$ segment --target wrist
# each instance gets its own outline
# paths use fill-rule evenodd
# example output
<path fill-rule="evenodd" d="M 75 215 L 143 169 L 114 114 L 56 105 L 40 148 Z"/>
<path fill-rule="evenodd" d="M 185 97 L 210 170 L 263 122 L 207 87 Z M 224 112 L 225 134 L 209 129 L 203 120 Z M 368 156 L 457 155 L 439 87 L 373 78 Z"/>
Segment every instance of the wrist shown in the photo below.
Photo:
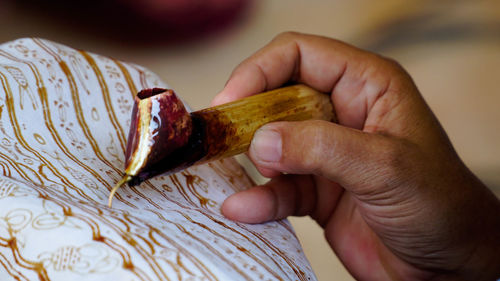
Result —
<path fill-rule="evenodd" d="M 485 186 L 481 184 L 486 194 L 484 200 L 478 201 L 481 205 L 476 207 L 480 210 L 476 210 L 478 214 L 476 217 L 477 221 L 474 225 L 475 229 L 471 229 L 471 234 L 474 233 L 471 239 L 475 239 L 476 243 L 474 250 L 467 260 L 457 272 L 459 277 L 464 280 L 496 280 L 500 279 L 500 200 L 491 192 Z"/>

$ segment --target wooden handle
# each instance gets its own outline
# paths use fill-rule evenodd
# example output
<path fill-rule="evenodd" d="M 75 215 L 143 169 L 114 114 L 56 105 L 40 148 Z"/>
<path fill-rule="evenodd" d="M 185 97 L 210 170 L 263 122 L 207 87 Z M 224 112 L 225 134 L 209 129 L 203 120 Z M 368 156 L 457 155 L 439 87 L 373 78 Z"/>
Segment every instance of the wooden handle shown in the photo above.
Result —
<path fill-rule="evenodd" d="M 331 121 L 336 121 L 334 110 L 329 95 L 317 91 L 305 85 L 294 85 L 255 95 L 229 103 L 190 113 L 194 122 L 200 122 L 204 131 L 203 142 L 205 156 L 193 164 L 199 164 L 218 159 L 236 155 L 247 151 L 254 134 L 256 130 L 265 124 L 277 121 L 298 121 L 316 119 Z"/>
<path fill-rule="evenodd" d="M 113 188 L 109 196 L 108 205 L 111 206 L 113 195 L 120 186 L 127 182 L 131 185 L 136 185 L 143 181 L 161 173 L 174 173 L 190 166 L 204 163 L 210 161 L 235 155 L 247 151 L 254 134 L 256 130 L 265 124 L 276 121 L 298 121 L 314 119 L 320 119 L 330 121 L 336 121 L 333 107 L 329 96 L 304 85 L 296 85 L 278 89 L 249 97 L 233 102 L 190 113 L 192 130 L 187 143 L 171 152 L 160 159 L 156 159 L 151 165 L 142 165 L 141 169 L 137 169 L 132 172 L 128 169 L 122 179 Z M 172 144 L 172 139 L 164 136 L 177 136 L 174 134 L 162 134 L 166 139 L 155 140 L 161 143 L 165 142 L 165 146 Z M 151 157 L 151 153 L 141 154 L 146 160 Z M 142 113 L 147 116 L 152 114 L 151 110 L 146 110 Z M 175 118 L 162 118 L 168 120 L 175 120 Z M 136 128 L 132 127 L 132 132 L 136 132 Z M 158 156 L 160 152 L 156 151 L 154 155 Z M 161 101 L 163 96 L 156 97 Z M 162 89 L 162 93 L 168 91 Z M 148 146 L 148 152 L 152 149 Z"/>

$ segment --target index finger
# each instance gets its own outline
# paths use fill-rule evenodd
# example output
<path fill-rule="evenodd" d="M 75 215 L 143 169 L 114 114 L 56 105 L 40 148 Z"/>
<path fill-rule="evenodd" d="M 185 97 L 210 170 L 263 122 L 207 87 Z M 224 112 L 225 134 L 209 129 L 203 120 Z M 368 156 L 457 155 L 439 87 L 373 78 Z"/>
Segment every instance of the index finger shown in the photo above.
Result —
<path fill-rule="evenodd" d="M 335 81 L 329 83 L 326 81 L 339 76 L 343 71 L 344 66 L 342 61 L 337 59 L 338 63 L 331 63 L 332 59 L 330 56 L 331 50 L 326 51 L 323 44 L 326 42 L 329 48 L 334 42 L 341 43 L 331 39 L 308 35 L 295 33 L 283 33 L 274 38 L 270 43 L 248 58 L 241 63 L 235 68 L 221 93 L 214 99 L 213 104 L 216 105 L 232 101 L 254 94 L 278 87 L 291 80 L 302 81 L 319 90 L 327 91 Z M 324 63 L 329 62 L 327 67 Z"/>
<path fill-rule="evenodd" d="M 295 33 L 284 33 L 279 35 L 263 48 L 237 66 L 231 75 L 225 87 L 212 101 L 212 105 L 217 105 L 229 102 L 258 93 L 276 88 L 290 81 L 306 84 L 322 92 L 331 93 L 340 79 L 346 80 L 344 84 L 348 88 L 343 90 L 338 95 L 332 96 L 340 123 L 352 127 L 359 128 L 363 126 L 368 110 L 382 91 L 386 90 L 394 73 L 379 71 L 384 60 L 373 54 L 356 48 L 340 41 L 324 37 Z"/>

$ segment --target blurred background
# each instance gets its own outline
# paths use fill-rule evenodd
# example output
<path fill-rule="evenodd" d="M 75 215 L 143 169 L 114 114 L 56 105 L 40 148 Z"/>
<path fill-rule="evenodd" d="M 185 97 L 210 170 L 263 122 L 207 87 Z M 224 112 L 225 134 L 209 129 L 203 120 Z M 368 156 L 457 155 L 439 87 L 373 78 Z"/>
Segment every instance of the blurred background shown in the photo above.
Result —
<path fill-rule="evenodd" d="M 447 131 L 458 152 L 466 163 L 496 194 L 500 194 L 500 89 L 498 85 L 500 78 L 500 0 L 387 0 L 383 1 L 355 0 L 308 1 L 300 0 L 146 0 L 142 1 L 126 0 L 76 0 L 72 1 L 54 0 L 2 0 L 0 4 L 0 43 L 23 37 L 40 37 L 96 53 L 139 64 L 153 70 L 172 87 L 195 109 L 206 107 L 225 82 L 234 67 L 241 61 L 271 40 L 278 33 L 291 30 L 333 37 L 396 59 L 408 70 Z M 308 218 L 290 218 L 319 280 L 352 280 L 324 241 L 321 229 Z M 239 159 L 248 167 L 244 158 Z"/>

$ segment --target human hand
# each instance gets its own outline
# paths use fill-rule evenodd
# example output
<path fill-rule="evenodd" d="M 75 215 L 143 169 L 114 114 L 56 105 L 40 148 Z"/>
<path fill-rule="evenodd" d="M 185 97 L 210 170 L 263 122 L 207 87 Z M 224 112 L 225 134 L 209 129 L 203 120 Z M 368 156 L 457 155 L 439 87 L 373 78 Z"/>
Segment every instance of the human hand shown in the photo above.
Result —
<path fill-rule="evenodd" d="M 230 219 L 250 223 L 257 223 L 284 218 L 290 215 L 309 215 L 324 228 L 326 239 L 345 266 L 355 278 L 365 280 L 490 280 L 500 277 L 500 201 L 471 173 L 458 157 L 446 135 L 409 76 L 397 63 L 332 39 L 295 33 L 286 33 L 277 37 L 269 44 L 239 65 L 234 71 L 222 92 L 211 102 L 216 105 L 275 88 L 291 81 L 306 84 L 320 91 L 331 94 L 339 125 L 323 121 L 277 122 L 266 125 L 257 131 L 249 150 L 249 156 L 262 174 L 273 178 L 267 183 L 230 196 L 222 206 L 222 213 Z"/>

